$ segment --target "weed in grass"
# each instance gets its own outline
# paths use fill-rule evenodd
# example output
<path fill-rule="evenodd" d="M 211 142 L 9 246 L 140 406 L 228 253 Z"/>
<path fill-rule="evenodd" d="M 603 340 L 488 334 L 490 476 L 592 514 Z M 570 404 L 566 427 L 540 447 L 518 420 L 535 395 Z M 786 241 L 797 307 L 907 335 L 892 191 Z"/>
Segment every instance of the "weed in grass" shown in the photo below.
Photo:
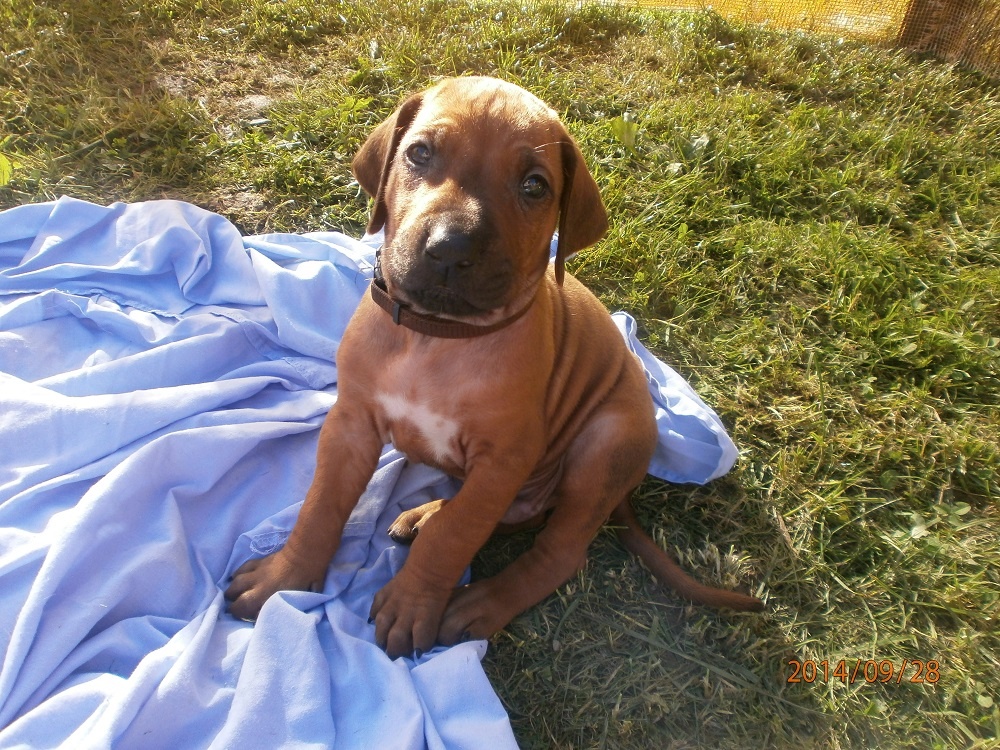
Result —
<path fill-rule="evenodd" d="M 650 347 L 686 375 L 730 427 L 742 456 L 732 474 L 705 488 L 671 487 L 649 479 L 635 495 L 642 521 L 702 579 L 751 587 L 770 602 L 766 616 L 706 612 L 663 592 L 606 532 L 595 541 L 587 570 L 497 636 L 485 663 L 524 747 L 986 747 L 998 740 L 1000 469 L 1000 94 L 973 74 L 878 46 L 732 23 L 713 13 L 665 13 L 618 6 L 499 2 L 237 2 L 233 0 L 43 3 L 15 0 L 0 7 L 0 206 L 68 194 L 100 202 L 177 196 L 220 210 L 246 231 L 340 229 L 359 235 L 367 220 L 367 201 L 349 174 L 349 159 L 368 132 L 406 94 L 445 74 L 497 74 L 531 89 L 562 112 L 602 187 L 613 223 L 608 238 L 570 265 L 609 305 L 635 314 Z M 939 661 L 939 683 L 787 682 L 790 660 Z M 474 565 L 477 576 L 494 572 L 530 542 L 530 536 L 492 541 Z"/>

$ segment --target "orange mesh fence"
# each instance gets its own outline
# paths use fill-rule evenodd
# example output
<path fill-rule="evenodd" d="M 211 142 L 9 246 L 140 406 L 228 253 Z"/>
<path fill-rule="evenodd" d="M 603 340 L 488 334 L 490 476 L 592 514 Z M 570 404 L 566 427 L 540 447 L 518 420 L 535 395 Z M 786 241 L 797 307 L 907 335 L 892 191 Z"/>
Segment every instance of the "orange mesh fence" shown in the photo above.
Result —
<path fill-rule="evenodd" d="M 902 22 L 897 40 L 902 45 L 923 52 L 931 52 L 950 62 L 960 62 L 971 66 L 994 78 L 1000 77 L 1000 3 L 996 0 L 911 0 Z"/>
<path fill-rule="evenodd" d="M 993 78 L 1000 78 L 1000 0 L 703 0 L 638 0 L 640 5 L 681 9 L 712 8 L 724 16 L 747 21 L 894 43 L 920 52 L 931 53 L 949 62 L 966 64 Z"/>

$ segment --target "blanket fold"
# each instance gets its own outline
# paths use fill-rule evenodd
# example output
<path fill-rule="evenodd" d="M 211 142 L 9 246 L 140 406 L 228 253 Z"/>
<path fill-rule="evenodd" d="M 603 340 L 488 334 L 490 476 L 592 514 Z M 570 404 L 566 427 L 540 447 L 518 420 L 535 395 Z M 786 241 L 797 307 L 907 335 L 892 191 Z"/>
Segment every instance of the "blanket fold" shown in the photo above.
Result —
<path fill-rule="evenodd" d="M 370 279 L 376 239 L 360 241 L 335 233 L 242 235 L 223 217 L 175 200 L 101 206 L 67 198 L 0 212 L 0 748 L 373 748 L 516 747 L 508 719 L 480 664 L 486 644 L 469 643 L 394 662 L 375 646 L 367 615 L 372 596 L 402 566 L 406 555 L 384 532 L 401 510 L 456 492 L 456 482 L 427 467 L 410 465 L 390 445 L 349 523 L 322 593 L 282 592 L 267 602 L 255 627 L 227 616 L 222 595 L 229 575 L 246 560 L 283 545 L 311 480 L 319 425 L 337 396 L 334 358 L 343 331 Z M 615 314 L 623 336 L 645 365 L 663 439 L 650 471 L 673 482 L 705 482 L 728 471 L 737 454 L 718 418 L 674 372 L 651 356 L 635 337 L 635 320 Z"/>

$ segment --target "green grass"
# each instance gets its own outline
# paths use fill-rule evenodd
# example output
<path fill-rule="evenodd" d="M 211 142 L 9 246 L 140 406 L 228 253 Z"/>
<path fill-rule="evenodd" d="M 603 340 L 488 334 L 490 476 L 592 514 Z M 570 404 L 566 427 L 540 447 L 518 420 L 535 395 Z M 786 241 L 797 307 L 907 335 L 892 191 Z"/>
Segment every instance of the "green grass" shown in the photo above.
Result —
<path fill-rule="evenodd" d="M 526 86 L 560 110 L 585 151 L 613 217 L 610 236 L 570 266 L 611 307 L 637 315 L 649 346 L 689 378 L 728 425 L 743 455 L 735 471 L 707 488 L 673 487 L 649 479 L 636 494 L 642 520 L 702 579 L 751 587 L 769 600 L 766 615 L 722 614 L 684 604 L 658 587 L 606 532 L 595 543 L 587 570 L 497 636 L 484 663 L 524 747 L 919 748 L 997 747 L 1000 733 L 1000 482 L 1000 95 L 995 84 L 962 70 L 882 47 L 730 23 L 715 15 L 515 3 L 172 0 L 47 2 L 0 3 L 0 207 L 70 195 L 103 203 L 173 196 L 220 211 L 247 232 L 334 229 L 360 234 L 368 207 L 349 173 L 349 160 L 367 133 L 404 95 L 445 74 L 492 73 Z M 939 683 L 787 683 L 789 660 L 938 660 Z M 531 540 L 515 538 L 492 542 L 475 566 L 479 575 L 496 569 Z"/>

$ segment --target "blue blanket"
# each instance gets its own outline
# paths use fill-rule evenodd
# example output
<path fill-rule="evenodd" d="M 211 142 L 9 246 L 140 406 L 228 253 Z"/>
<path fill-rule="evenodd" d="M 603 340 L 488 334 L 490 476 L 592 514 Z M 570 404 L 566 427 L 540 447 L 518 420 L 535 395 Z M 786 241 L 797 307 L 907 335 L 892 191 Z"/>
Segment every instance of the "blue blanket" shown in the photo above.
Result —
<path fill-rule="evenodd" d="M 268 600 L 255 627 L 227 616 L 222 595 L 228 576 L 247 559 L 273 551 L 285 541 L 311 479 L 319 425 L 336 397 L 335 354 L 341 334 L 370 279 L 376 239 L 355 240 L 336 233 L 244 237 L 222 217 L 185 203 L 164 201 L 106 207 L 66 199 L 0 212 L 0 748 L 376 748 L 515 748 L 507 716 L 480 667 L 484 641 L 436 649 L 416 659 L 390 660 L 375 644 L 367 616 L 372 595 L 401 567 L 407 551 L 390 542 L 384 530 L 401 510 L 455 492 L 455 482 L 425 466 L 409 465 L 390 445 L 350 521 L 322 593 L 282 592 Z M 618 313 L 617 324 L 646 367 L 663 440 L 650 471 L 674 482 L 704 482 L 728 471 L 737 454 L 717 417 L 674 372 L 652 357 L 635 339 L 635 321 Z"/>

